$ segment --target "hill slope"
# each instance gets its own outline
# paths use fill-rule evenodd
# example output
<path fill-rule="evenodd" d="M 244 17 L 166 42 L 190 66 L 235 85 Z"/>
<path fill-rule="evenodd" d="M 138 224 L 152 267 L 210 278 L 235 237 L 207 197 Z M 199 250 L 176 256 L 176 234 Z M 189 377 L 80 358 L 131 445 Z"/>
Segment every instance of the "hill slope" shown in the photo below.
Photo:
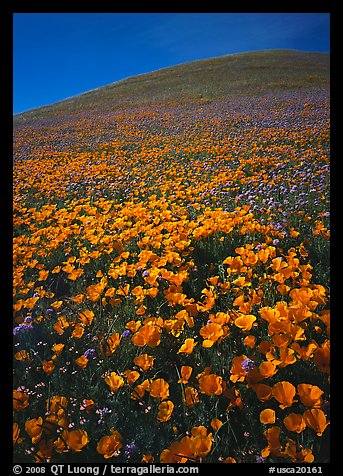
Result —
<path fill-rule="evenodd" d="M 146 102 L 157 102 L 173 99 L 179 101 L 199 99 L 210 100 L 221 97 L 231 97 L 239 95 L 257 95 L 282 92 L 289 90 L 318 86 L 326 88 L 329 86 L 329 66 L 330 54 L 283 50 L 268 50 L 224 56 L 210 59 L 195 61 L 128 78 L 114 83 L 56 103 L 14 116 L 15 123 L 58 114 L 106 105 L 125 105 Z"/>
<path fill-rule="evenodd" d="M 237 55 L 185 64 L 123 81 L 16 117 L 14 144 L 13 185 L 14 316 L 13 421 L 14 458 L 16 462 L 102 463 L 108 459 L 115 463 L 294 463 L 329 462 L 330 452 L 329 413 L 330 403 L 330 123 L 329 57 L 324 54 L 270 51 Z"/>

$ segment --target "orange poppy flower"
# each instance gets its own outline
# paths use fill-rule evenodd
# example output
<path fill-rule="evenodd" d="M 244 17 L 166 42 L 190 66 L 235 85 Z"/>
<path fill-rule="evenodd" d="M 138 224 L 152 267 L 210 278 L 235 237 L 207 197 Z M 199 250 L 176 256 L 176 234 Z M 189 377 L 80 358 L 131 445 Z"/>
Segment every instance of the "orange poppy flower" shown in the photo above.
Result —
<path fill-rule="evenodd" d="M 296 342 L 294 342 L 291 346 L 297 353 L 302 360 L 306 361 L 313 357 L 313 355 L 314 351 L 319 347 L 314 343 L 313 342 L 306 346 L 301 346 Z"/>
<path fill-rule="evenodd" d="M 163 450 L 160 455 L 160 463 L 186 463 L 188 459 L 194 460 L 195 459 L 193 451 L 191 447 L 191 437 L 186 436 L 179 441 L 173 442 L 168 449 Z"/>
<path fill-rule="evenodd" d="M 193 338 L 187 338 L 183 344 L 181 346 L 177 353 L 183 353 L 190 354 L 193 352 L 194 348 L 197 344 L 194 340 Z"/>
<path fill-rule="evenodd" d="M 213 418 L 210 423 L 210 425 L 214 431 L 218 431 L 221 427 L 223 424 L 223 422 L 217 418 Z"/>
<path fill-rule="evenodd" d="M 281 446 L 282 448 L 280 441 L 280 428 L 276 426 L 273 426 L 265 431 L 263 435 L 267 438 L 268 444 L 268 446 L 262 450 L 261 455 L 261 456 L 265 458 L 271 454 L 278 456 L 282 455 L 281 454 Z"/>
<path fill-rule="evenodd" d="M 20 443 L 20 442 L 22 439 L 23 438 L 19 438 L 20 432 L 20 428 L 18 424 L 17 423 L 13 423 L 13 444 L 14 446 L 17 442 Z"/>
<path fill-rule="evenodd" d="M 296 388 L 289 382 L 285 381 L 282 381 L 275 384 L 272 389 L 272 394 L 275 399 L 280 403 L 279 407 L 282 409 L 289 407 L 294 403 L 294 397 L 296 392 Z"/>
<path fill-rule="evenodd" d="M 37 419 L 30 419 L 25 422 L 25 429 L 31 438 L 32 442 L 32 443 L 36 443 L 40 440 L 43 430 L 43 421 L 42 417 L 38 417 Z"/>
<path fill-rule="evenodd" d="M 17 352 L 16 353 L 14 356 L 16 360 L 20 361 L 29 360 L 27 361 L 32 362 L 32 360 L 28 351 L 26 350 L 21 350 Z"/>
<path fill-rule="evenodd" d="M 55 448 L 57 452 L 63 452 L 67 449 L 71 450 L 75 452 L 80 452 L 83 448 L 83 447 L 87 445 L 90 440 L 86 431 L 84 430 L 72 430 L 70 431 L 66 429 L 62 431 L 61 435 L 54 444 Z"/>
<path fill-rule="evenodd" d="M 225 458 L 222 462 L 223 463 L 236 463 L 238 462 L 234 459 L 236 458 L 230 457 Z"/>
<path fill-rule="evenodd" d="M 302 415 L 294 413 L 290 413 L 287 417 L 285 417 L 283 421 L 285 426 L 288 430 L 293 432 L 300 433 L 306 428 L 306 423 Z"/>
<path fill-rule="evenodd" d="M 230 316 L 227 314 L 223 312 L 217 312 L 216 314 L 212 314 L 209 316 L 212 322 L 213 322 L 222 326 L 230 322 Z"/>
<path fill-rule="evenodd" d="M 83 355 L 81 356 L 75 360 L 75 362 L 79 367 L 83 368 L 83 369 L 87 367 L 89 361 L 85 355 Z"/>
<path fill-rule="evenodd" d="M 200 392 L 205 394 L 208 395 L 221 395 L 223 391 L 223 378 L 215 374 L 203 374 L 199 379 L 199 386 Z"/>
<path fill-rule="evenodd" d="M 127 382 L 130 386 L 131 385 L 135 382 L 136 382 L 140 375 L 137 371 L 126 370 L 123 372 L 127 380 Z"/>
<path fill-rule="evenodd" d="M 140 320 L 136 321 L 132 320 L 128 322 L 127 322 L 125 326 L 125 328 L 130 330 L 133 334 L 138 330 L 141 325 L 141 321 Z"/>
<path fill-rule="evenodd" d="M 199 403 L 199 398 L 197 389 L 189 386 L 185 388 L 183 399 L 184 403 L 188 406 L 191 407 L 198 403 Z"/>
<path fill-rule="evenodd" d="M 55 366 L 53 360 L 48 360 L 50 361 L 44 360 L 43 363 L 42 368 L 44 372 L 48 375 L 50 375 L 54 372 L 55 368 Z"/>
<path fill-rule="evenodd" d="M 182 366 L 181 369 L 181 377 L 178 381 L 178 383 L 180 383 L 187 384 L 189 379 L 191 375 L 193 370 L 192 367 L 188 366 Z"/>
<path fill-rule="evenodd" d="M 321 409 L 313 408 L 312 409 L 306 410 L 303 415 L 303 417 L 305 421 L 307 426 L 316 432 L 317 436 L 322 436 L 323 433 L 330 422 L 327 422 L 326 417 L 324 413 Z"/>
<path fill-rule="evenodd" d="M 105 459 L 110 458 L 114 456 L 118 456 L 121 448 L 123 447 L 122 443 L 123 439 L 121 435 L 117 430 L 111 429 L 111 435 L 107 436 L 103 436 L 99 441 L 96 448 L 98 453 L 103 455 Z"/>
<path fill-rule="evenodd" d="M 137 346 L 144 347 L 142 346 L 147 345 L 150 347 L 157 347 L 160 343 L 160 339 L 161 329 L 157 326 L 155 326 L 153 322 L 148 322 L 148 323 L 139 328 L 137 332 L 132 336 L 132 343 Z"/>
<path fill-rule="evenodd" d="M 74 337 L 79 339 L 83 336 L 85 329 L 85 327 L 83 323 L 80 323 L 76 324 L 73 330 L 72 335 Z"/>
<path fill-rule="evenodd" d="M 252 335 L 249 335 L 245 337 L 243 341 L 245 345 L 251 349 L 253 349 L 255 346 L 256 341 L 256 337 Z"/>
<path fill-rule="evenodd" d="M 330 340 L 326 340 L 322 345 L 315 350 L 314 354 L 313 361 L 318 367 L 321 371 L 330 374 Z"/>
<path fill-rule="evenodd" d="M 95 406 L 95 402 L 91 399 L 84 399 L 80 405 L 80 410 L 85 410 L 88 414 Z"/>
<path fill-rule="evenodd" d="M 69 327 L 69 323 L 66 318 L 66 316 L 59 316 L 58 320 L 57 321 L 53 326 L 55 331 L 60 335 L 64 333 L 65 329 L 66 329 Z"/>
<path fill-rule="evenodd" d="M 231 377 L 230 375 L 230 380 L 235 383 L 236 382 L 243 382 L 247 374 L 247 371 L 242 368 L 242 362 L 247 359 L 247 356 L 243 354 L 243 355 L 235 357 L 232 360 L 232 364 L 230 369 Z"/>
<path fill-rule="evenodd" d="M 260 309 L 260 313 L 261 317 L 271 324 L 275 323 L 279 318 L 280 316 L 280 312 L 277 310 L 271 307 L 269 307 L 267 306 Z"/>
<path fill-rule="evenodd" d="M 277 368 L 275 364 L 270 361 L 265 361 L 260 364 L 259 369 L 260 374 L 265 378 L 268 378 L 272 376 L 277 372 Z"/>
<path fill-rule="evenodd" d="M 63 302 L 64 301 L 56 301 L 52 303 L 51 302 L 51 307 L 55 308 L 53 309 L 58 309 L 62 306 Z"/>
<path fill-rule="evenodd" d="M 269 386 L 264 384 L 258 383 L 251 386 L 251 387 L 256 394 L 257 398 L 261 401 L 266 401 L 272 398 L 272 387 Z"/>
<path fill-rule="evenodd" d="M 111 392 L 115 393 L 116 392 L 124 385 L 124 379 L 115 372 L 112 372 L 107 375 L 106 374 L 105 380 L 106 384 L 110 387 Z"/>
<path fill-rule="evenodd" d="M 211 451 L 212 445 L 212 433 L 207 434 L 207 430 L 204 426 L 192 427 L 192 435 L 190 443 L 190 447 L 194 458 L 204 458 Z"/>
<path fill-rule="evenodd" d="M 53 348 L 51 348 L 54 353 L 58 356 L 61 354 L 65 346 L 65 344 L 61 344 L 60 342 L 60 344 L 56 344 L 51 347 Z"/>
<path fill-rule="evenodd" d="M 308 384 L 299 384 L 297 387 L 297 392 L 300 397 L 300 399 L 303 404 L 304 405 L 308 407 L 318 407 L 321 405 L 322 401 L 321 395 L 322 396 L 324 392 L 318 387 L 314 385 Z"/>
<path fill-rule="evenodd" d="M 212 347 L 215 342 L 223 335 L 223 330 L 221 325 L 213 323 L 208 323 L 200 329 L 200 334 L 204 339 L 202 346 L 206 348 Z"/>
<path fill-rule="evenodd" d="M 108 357 L 112 355 L 115 352 L 121 341 L 121 335 L 118 333 L 114 333 L 106 339 L 101 340 L 100 343 L 100 350 L 104 356 Z"/>
<path fill-rule="evenodd" d="M 163 327 L 167 332 L 172 334 L 175 337 L 179 337 L 184 329 L 184 323 L 182 320 L 174 319 L 166 319 L 164 322 Z"/>
<path fill-rule="evenodd" d="M 169 400 L 165 400 L 159 404 L 158 409 L 157 420 L 161 422 L 165 422 L 169 420 L 171 417 L 174 408 L 174 404 L 173 402 Z"/>
<path fill-rule="evenodd" d="M 134 363 L 140 367 L 141 369 L 145 371 L 152 367 L 154 363 L 154 357 L 150 356 L 147 354 L 141 354 L 141 355 L 137 357 L 134 359 Z"/>
<path fill-rule="evenodd" d="M 312 463 L 314 460 L 314 456 L 311 449 L 304 448 L 299 452 L 297 452 L 297 447 L 295 442 L 289 438 L 288 437 L 286 443 L 285 447 L 285 451 L 283 452 L 283 456 L 287 456 L 291 458 L 292 462 L 303 463 Z"/>
<path fill-rule="evenodd" d="M 47 401 L 48 407 L 50 412 L 55 413 L 64 412 L 67 408 L 68 404 L 68 400 L 66 397 L 62 396 L 56 396 L 57 395 L 50 397 L 51 398 Z"/>
<path fill-rule="evenodd" d="M 151 381 L 150 390 L 150 396 L 163 400 L 169 397 L 169 384 L 164 379 L 160 378 Z"/>
<path fill-rule="evenodd" d="M 264 424 L 274 424 L 275 422 L 275 411 L 271 409 L 264 409 L 260 414 L 260 422 Z"/>
<path fill-rule="evenodd" d="M 244 332 L 251 330 L 255 321 L 256 321 L 256 317 L 253 315 L 241 315 L 241 316 L 235 319 L 234 324 L 238 327 Z"/>
<path fill-rule="evenodd" d="M 151 454 L 147 454 L 143 453 L 142 456 L 141 463 L 152 463 L 154 462 L 154 458 Z"/>
<path fill-rule="evenodd" d="M 86 326 L 92 325 L 91 324 L 94 318 L 94 314 L 93 312 L 89 310 L 86 310 L 79 314 L 79 317 L 82 323 Z"/>

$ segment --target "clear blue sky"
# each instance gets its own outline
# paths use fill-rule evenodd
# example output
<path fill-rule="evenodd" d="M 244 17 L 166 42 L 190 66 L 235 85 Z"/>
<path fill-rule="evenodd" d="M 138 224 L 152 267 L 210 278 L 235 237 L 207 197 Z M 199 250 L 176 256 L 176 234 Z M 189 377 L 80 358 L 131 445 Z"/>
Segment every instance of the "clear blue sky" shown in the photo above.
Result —
<path fill-rule="evenodd" d="M 14 114 L 52 103 L 128 77 L 189 61 L 248 51 L 267 49 L 295 49 L 307 51 L 330 51 L 330 13 L 38 13 L 15 13 L 14 17 L 13 62 Z"/>

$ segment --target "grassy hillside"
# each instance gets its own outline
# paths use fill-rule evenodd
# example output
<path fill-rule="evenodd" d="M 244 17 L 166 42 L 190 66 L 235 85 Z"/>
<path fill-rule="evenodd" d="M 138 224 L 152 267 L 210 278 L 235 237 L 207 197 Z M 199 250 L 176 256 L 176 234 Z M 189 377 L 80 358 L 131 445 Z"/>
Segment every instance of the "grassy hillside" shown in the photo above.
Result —
<path fill-rule="evenodd" d="M 14 117 L 13 208 L 13 337 L 14 341 L 13 406 L 14 462 L 93 463 L 297 463 L 328 463 L 330 443 L 330 120 L 329 55 L 288 51 L 264 51 L 198 61 L 131 78 L 62 102 Z"/>
<path fill-rule="evenodd" d="M 156 102 L 174 100 L 179 101 L 199 99 L 208 100 L 219 98 L 229 98 L 246 95 L 253 96 L 269 93 L 276 93 L 297 89 L 319 86 L 323 88 L 329 88 L 329 55 L 324 53 L 310 53 L 298 51 L 269 50 L 238 54 L 203 60 L 196 61 L 129 78 L 57 103 L 15 116 L 15 121 L 27 120 L 74 111 L 107 105 L 131 105 L 137 102 Z"/>

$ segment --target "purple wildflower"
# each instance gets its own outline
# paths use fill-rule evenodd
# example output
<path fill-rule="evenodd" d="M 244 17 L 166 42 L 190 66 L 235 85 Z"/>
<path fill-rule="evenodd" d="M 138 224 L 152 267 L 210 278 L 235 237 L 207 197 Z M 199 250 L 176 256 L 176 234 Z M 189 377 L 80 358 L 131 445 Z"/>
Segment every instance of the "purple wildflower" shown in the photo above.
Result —
<path fill-rule="evenodd" d="M 252 370 L 255 366 L 254 362 L 251 359 L 247 358 L 243 360 L 241 366 L 244 371 L 248 372 Z"/>
<path fill-rule="evenodd" d="M 84 356 L 89 360 L 91 360 L 95 358 L 96 354 L 96 350 L 93 348 L 89 348 L 91 349 L 88 349 L 84 352 Z"/>

